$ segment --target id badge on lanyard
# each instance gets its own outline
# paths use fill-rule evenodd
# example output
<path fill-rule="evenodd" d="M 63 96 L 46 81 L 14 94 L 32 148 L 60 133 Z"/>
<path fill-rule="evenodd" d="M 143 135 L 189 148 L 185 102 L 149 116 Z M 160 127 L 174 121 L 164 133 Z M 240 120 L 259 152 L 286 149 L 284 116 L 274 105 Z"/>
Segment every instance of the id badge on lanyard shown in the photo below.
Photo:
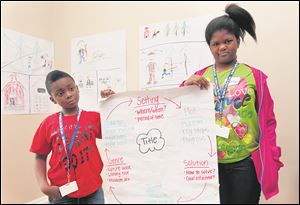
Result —
<path fill-rule="evenodd" d="M 236 62 L 229 74 L 225 82 L 224 81 L 224 86 L 221 88 L 219 84 L 217 75 L 216 70 L 216 66 L 214 63 L 213 69 L 214 79 L 216 87 L 216 92 L 219 99 L 219 115 L 220 125 L 222 128 L 222 121 L 223 113 L 225 105 L 225 97 L 228 86 L 233 75 L 235 71 L 238 64 L 238 62 Z"/>
<path fill-rule="evenodd" d="M 67 173 L 68 185 L 70 182 L 70 154 L 78 132 L 79 127 L 79 123 L 81 112 L 82 111 L 78 109 L 77 114 L 77 120 L 73 135 L 72 136 L 68 149 L 67 150 L 66 140 L 66 136 L 64 130 L 62 116 L 63 115 L 61 111 L 60 113 L 59 118 L 59 125 L 61 134 L 64 147 L 65 152 L 67 156 Z"/>

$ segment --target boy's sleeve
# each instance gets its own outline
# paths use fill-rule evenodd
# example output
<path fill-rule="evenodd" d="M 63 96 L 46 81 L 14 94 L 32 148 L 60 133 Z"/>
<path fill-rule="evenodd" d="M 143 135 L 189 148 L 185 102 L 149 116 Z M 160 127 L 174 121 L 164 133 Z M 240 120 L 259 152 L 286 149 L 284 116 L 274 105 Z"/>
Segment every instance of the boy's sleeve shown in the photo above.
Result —
<path fill-rule="evenodd" d="M 101 122 L 101 118 L 100 113 L 97 113 L 96 118 L 96 122 L 98 126 L 99 124 L 99 133 L 98 131 L 99 134 L 95 137 L 101 139 L 102 139 L 102 135 Z"/>
<path fill-rule="evenodd" d="M 47 139 L 48 134 L 47 124 L 45 120 L 44 120 L 36 131 L 30 148 L 30 152 L 37 153 L 35 154 L 47 155 L 50 153 L 51 149 L 51 145 Z"/>

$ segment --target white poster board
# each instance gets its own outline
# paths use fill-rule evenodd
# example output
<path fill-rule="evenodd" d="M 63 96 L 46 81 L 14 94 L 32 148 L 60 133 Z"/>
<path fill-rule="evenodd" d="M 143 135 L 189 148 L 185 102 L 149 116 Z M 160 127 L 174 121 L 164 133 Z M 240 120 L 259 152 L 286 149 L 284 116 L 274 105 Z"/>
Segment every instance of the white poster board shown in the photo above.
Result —
<path fill-rule="evenodd" d="M 164 89 L 153 91 L 133 91 L 116 94 L 101 102 L 100 106 L 103 148 L 101 154 L 104 164 L 103 173 L 106 203 L 215 203 L 219 203 L 218 165 L 217 163 L 214 107 L 212 86 L 207 90 L 200 90 L 196 85 L 178 88 Z"/>
<path fill-rule="evenodd" d="M 86 36 L 79 37 L 71 39 L 71 60 L 72 74 L 79 89 L 80 93 L 80 99 L 79 106 L 84 109 L 89 110 L 98 110 L 98 103 L 101 99 L 100 91 L 104 89 L 110 88 L 116 92 L 121 92 L 126 91 L 126 35 L 125 31 L 115 31 L 113 32 L 109 32 Z"/>
<path fill-rule="evenodd" d="M 205 39 L 205 30 L 207 25 L 213 18 L 209 16 L 201 16 L 186 19 L 164 22 L 153 24 L 145 24 L 139 28 L 139 71 L 140 89 L 156 89 L 176 87 L 185 79 L 192 75 L 196 71 L 213 63 L 213 58 Z"/>
<path fill-rule="evenodd" d="M 1 114 L 23 114 L 48 113 L 55 108 L 49 99 L 49 97 L 45 85 L 46 74 L 53 70 L 54 64 L 54 43 L 50 41 L 42 39 L 29 35 L 4 28 L 1 28 Z"/>

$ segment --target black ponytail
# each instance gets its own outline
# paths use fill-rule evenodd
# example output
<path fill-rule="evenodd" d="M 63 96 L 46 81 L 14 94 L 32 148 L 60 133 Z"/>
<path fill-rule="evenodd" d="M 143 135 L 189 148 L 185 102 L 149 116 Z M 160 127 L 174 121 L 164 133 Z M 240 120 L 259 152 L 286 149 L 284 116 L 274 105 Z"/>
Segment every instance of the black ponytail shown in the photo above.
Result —
<path fill-rule="evenodd" d="M 255 30 L 256 28 L 255 23 L 252 17 L 249 12 L 244 9 L 240 7 L 235 4 L 230 4 L 226 6 L 225 11 L 234 22 L 237 23 L 241 30 L 241 38 L 244 39 L 245 33 L 246 35 L 245 30 L 252 36 L 255 41 L 257 41 Z"/>
<path fill-rule="evenodd" d="M 230 4 L 226 6 L 225 11 L 228 15 L 224 15 L 216 18 L 211 21 L 206 28 L 205 34 L 206 40 L 209 46 L 212 35 L 217 31 L 219 31 L 223 29 L 235 35 L 237 39 L 241 39 L 240 38 L 244 41 L 244 37 L 246 33 L 246 31 L 252 36 L 255 41 L 257 41 L 255 30 L 256 28 L 255 23 L 252 17 L 249 12 L 235 4 Z"/>

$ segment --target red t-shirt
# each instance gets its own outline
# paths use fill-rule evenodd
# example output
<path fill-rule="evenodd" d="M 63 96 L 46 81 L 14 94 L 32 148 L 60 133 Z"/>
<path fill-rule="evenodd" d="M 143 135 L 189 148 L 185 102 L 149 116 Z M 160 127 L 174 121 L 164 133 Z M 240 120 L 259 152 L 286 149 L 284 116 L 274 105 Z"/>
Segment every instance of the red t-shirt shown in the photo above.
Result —
<path fill-rule="evenodd" d="M 100 113 L 94 112 L 82 111 L 80 116 L 78 133 L 73 145 L 70 155 L 70 180 L 72 181 L 76 180 L 79 190 L 70 194 L 67 196 L 77 198 L 84 197 L 96 191 L 102 184 L 102 179 L 100 174 L 103 168 L 103 164 L 96 143 L 96 138 L 101 138 Z M 43 155 L 48 155 L 52 150 L 52 154 L 49 162 L 50 168 L 48 171 L 48 177 L 52 185 L 61 186 L 67 183 L 67 162 L 68 164 L 67 155 L 63 143 L 59 127 L 59 113 L 54 114 L 49 116 L 41 123 L 34 136 L 30 150 L 31 152 Z M 77 120 L 77 114 L 70 116 L 63 116 L 63 126 L 67 141 L 67 150 L 72 136 L 73 135 Z"/>

